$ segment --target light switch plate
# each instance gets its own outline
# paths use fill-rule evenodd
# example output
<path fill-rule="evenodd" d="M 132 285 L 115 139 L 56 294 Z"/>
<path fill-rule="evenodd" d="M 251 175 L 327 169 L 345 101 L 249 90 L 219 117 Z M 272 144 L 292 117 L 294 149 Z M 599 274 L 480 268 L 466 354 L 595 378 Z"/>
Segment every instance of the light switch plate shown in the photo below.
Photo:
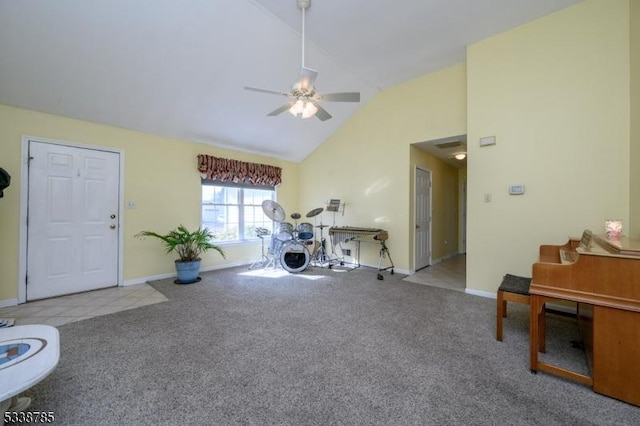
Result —
<path fill-rule="evenodd" d="M 514 195 L 521 195 L 525 193 L 524 185 L 511 185 L 509 188 L 509 194 Z"/>
<path fill-rule="evenodd" d="M 496 143 L 496 137 L 494 136 L 486 136 L 488 137 L 483 137 L 479 139 L 479 143 L 480 147 L 488 146 L 497 144 Z"/>

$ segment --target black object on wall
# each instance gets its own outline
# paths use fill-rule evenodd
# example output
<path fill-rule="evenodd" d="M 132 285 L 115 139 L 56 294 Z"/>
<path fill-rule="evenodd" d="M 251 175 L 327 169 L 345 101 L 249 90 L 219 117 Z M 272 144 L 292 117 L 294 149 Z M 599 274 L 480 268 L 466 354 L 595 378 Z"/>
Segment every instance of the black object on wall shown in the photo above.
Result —
<path fill-rule="evenodd" d="M 5 189 L 10 186 L 11 177 L 8 172 L 7 172 L 2 168 L 0 168 L 0 198 L 2 198 L 4 189 Z"/>

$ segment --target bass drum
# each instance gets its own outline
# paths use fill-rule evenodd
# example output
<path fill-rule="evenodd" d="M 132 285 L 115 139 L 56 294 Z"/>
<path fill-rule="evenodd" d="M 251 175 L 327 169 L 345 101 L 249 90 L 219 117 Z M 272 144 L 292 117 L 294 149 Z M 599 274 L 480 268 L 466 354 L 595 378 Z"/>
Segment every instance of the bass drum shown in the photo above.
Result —
<path fill-rule="evenodd" d="M 296 241 L 287 241 L 281 248 L 279 257 L 281 266 L 289 272 L 294 273 L 300 272 L 304 270 L 308 267 L 310 260 L 310 255 L 308 250 L 304 244 Z"/>

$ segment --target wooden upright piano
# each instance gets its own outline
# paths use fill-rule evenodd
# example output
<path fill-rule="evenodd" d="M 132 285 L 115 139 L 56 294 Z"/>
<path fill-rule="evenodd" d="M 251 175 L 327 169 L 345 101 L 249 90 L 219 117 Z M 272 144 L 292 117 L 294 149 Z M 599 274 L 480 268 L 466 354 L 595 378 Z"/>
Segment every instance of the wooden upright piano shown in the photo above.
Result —
<path fill-rule="evenodd" d="M 531 287 L 530 358 L 532 372 L 540 370 L 574 380 L 589 386 L 596 392 L 640 406 L 640 241 L 626 238 L 610 239 L 603 236 L 594 236 L 581 243 L 557 246 L 555 252 L 552 246 L 541 246 L 539 263 L 533 264 Z M 582 374 L 538 360 L 538 348 L 544 349 L 544 336 L 539 335 L 539 330 L 544 330 L 545 303 L 559 300 L 576 302 L 578 306 L 578 318 L 590 368 L 591 375 Z"/>

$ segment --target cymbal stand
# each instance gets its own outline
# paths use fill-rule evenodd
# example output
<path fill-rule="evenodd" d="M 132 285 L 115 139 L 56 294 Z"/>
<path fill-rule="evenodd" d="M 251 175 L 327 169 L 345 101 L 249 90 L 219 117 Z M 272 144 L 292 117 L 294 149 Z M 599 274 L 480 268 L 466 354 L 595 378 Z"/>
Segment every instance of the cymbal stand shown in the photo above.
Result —
<path fill-rule="evenodd" d="M 270 247 L 268 250 L 268 256 L 266 256 L 268 260 L 268 261 L 264 267 L 264 269 L 266 269 L 270 267 L 274 267 L 272 268 L 275 269 L 279 266 L 279 262 L 277 259 L 276 253 L 272 253 Z M 275 238 L 272 234 L 272 240 Z M 273 240 L 272 242 L 272 246 L 273 244 Z"/>
<path fill-rule="evenodd" d="M 326 264 L 331 269 L 331 261 L 329 256 L 326 251 L 326 240 L 323 234 L 323 229 L 329 225 L 323 225 L 321 221 L 321 225 L 317 226 L 320 230 L 320 244 L 312 260 L 313 266 L 325 267 Z"/>

